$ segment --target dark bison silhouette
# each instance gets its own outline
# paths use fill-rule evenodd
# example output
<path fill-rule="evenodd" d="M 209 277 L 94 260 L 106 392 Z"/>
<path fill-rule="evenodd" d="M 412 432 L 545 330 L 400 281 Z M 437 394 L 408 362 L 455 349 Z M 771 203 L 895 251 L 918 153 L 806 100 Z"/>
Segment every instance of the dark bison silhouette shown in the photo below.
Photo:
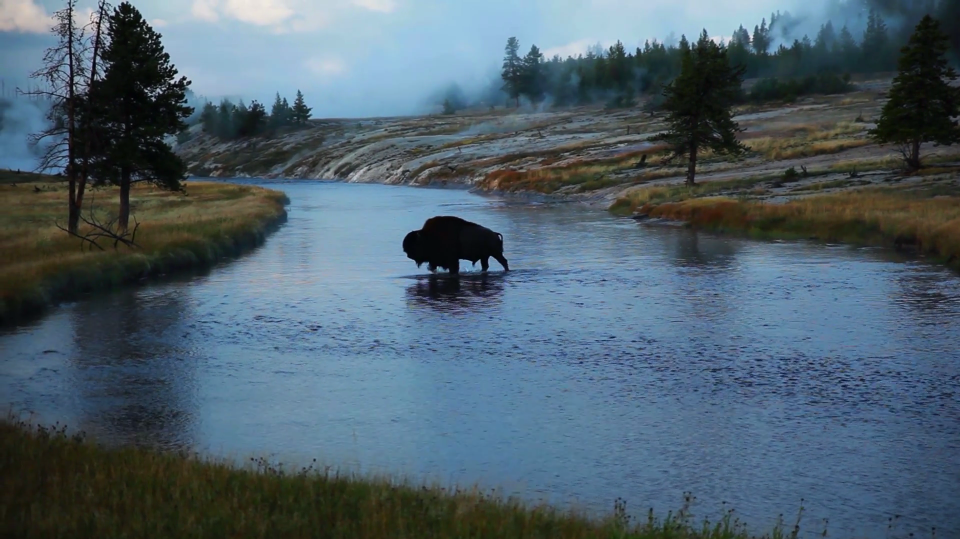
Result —
<path fill-rule="evenodd" d="M 447 269 L 451 275 L 459 274 L 459 259 L 467 260 L 475 264 L 480 260 L 483 273 L 489 269 L 488 261 L 491 256 L 502 265 L 505 271 L 509 271 L 508 261 L 503 255 L 503 235 L 480 225 L 454 216 L 436 216 L 427 220 L 421 229 L 409 232 L 403 240 L 403 249 L 409 259 L 413 259 L 419 268 L 424 262 L 428 263 L 428 269 L 432 272 L 439 267 Z"/>

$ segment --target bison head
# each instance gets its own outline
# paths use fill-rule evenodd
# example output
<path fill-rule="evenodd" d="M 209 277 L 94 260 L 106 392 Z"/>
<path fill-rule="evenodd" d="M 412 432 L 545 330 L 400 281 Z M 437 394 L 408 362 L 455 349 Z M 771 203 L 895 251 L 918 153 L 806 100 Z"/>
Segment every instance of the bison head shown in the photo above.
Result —
<path fill-rule="evenodd" d="M 426 261 L 423 257 L 420 245 L 420 230 L 416 230 L 408 233 L 405 237 L 402 244 L 403 250 L 407 256 L 407 257 L 416 262 L 418 268 Z"/>

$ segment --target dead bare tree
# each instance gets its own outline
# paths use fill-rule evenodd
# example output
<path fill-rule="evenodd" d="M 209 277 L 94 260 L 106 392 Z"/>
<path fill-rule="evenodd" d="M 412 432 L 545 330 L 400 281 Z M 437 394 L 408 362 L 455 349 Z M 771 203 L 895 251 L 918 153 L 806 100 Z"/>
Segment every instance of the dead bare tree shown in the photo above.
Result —
<path fill-rule="evenodd" d="M 79 217 L 82 206 L 85 189 L 90 175 L 92 153 L 97 137 L 97 132 L 94 128 L 95 120 L 94 115 L 96 100 L 96 81 L 100 74 L 98 61 L 103 48 L 103 23 L 108 12 L 113 7 L 105 0 L 99 0 L 96 12 L 91 15 L 91 19 L 86 28 L 92 28 L 91 39 L 89 46 L 91 50 L 89 77 L 86 86 L 85 112 L 81 116 L 81 122 L 80 129 L 83 142 L 80 159 L 81 164 L 77 184 L 76 196 L 74 200 L 76 211 L 71 206 L 71 220 L 68 226 L 76 232 L 78 225 L 73 215 Z"/>
<path fill-rule="evenodd" d="M 50 139 L 51 143 L 44 152 L 37 168 L 38 173 L 58 168 L 62 169 L 68 180 L 68 204 L 70 215 L 80 212 L 76 202 L 77 154 L 75 146 L 77 106 L 78 98 L 81 93 L 79 85 L 85 74 L 83 28 L 78 28 L 75 21 L 76 9 L 76 0 L 67 0 L 66 6 L 53 14 L 54 25 L 50 29 L 58 39 L 58 43 L 46 50 L 43 59 L 43 67 L 32 73 L 30 77 L 41 80 L 45 86 L 36 85 L 32 90 L 22 91 L 18 88 L 17 93 L 51 101 L 47 115 L 50 125 L 44 131 L 30 135 L 30 142 L 35 145 Z"/>
<path fill-rule="evenodd" d="M 138 220 L 133 216 L 135 225 L 132 229 L 117 227 L 119 217 L 115 217 L 104 223 L 96 216 L 94 196 L 92 194 L 88 205 L 89 211 L 89 217 L 84 217 L 82 213 L 78 213 L 78 218 L 92 230 L 82 234 L 77 230 L 71 230 L 55 222 L 57 228 L 81 240 L 80 248 L 82 252 L 85 246 L 92 251 L 94 247 L 102 251 L 106 250 L 97 241 L 106 238 L 107 242 L 112 240 L 114 251 L 121 244 L 131 248 L 140 248 L 135 240 L 139 224 Z"/>

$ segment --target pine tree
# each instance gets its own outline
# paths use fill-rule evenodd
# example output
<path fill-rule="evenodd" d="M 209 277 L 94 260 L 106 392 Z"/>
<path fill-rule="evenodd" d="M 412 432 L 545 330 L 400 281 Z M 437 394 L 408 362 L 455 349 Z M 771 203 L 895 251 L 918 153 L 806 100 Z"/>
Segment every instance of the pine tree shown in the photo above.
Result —
<path fill-rule="evenodd" d="M 232 110 L 230 123 L 232 127 L 232 131 L 230 134 L 230 138 L 240 138 L 244 136 L 247 120 L 248 109 L 242 98 L 241 98 Z"/>
<path fill-rule="evenodd" d="M 769 29 L 766 23 L 766 19 L 764 18 L 759 26 L 755 26 L 752 41 L 753 48 L 756 54 L 760 56 L 767 55 L 771 42 L 769 35 Z"/>
<path fill-rule="evenodd" d="M 233 137 L 234 131 L 233 117 L 234 105 L 227 99 L 222 99 L 218 107 L 217 113 L 216 132 L 216 136 L 222 140 L 225 140 Z"/>
<path fill-rule="evenodd" d="M 544 81 L 542 65 L 542 54 L 536 45 L 532 45 L 529 51 L 522 60 L 522 72 L 521 93 L 527 96 L 533 104 L 538 104 L 543 98 L 544 94 L 543 85 Z"/>
<path fill-rule="evenodd" d="M 123 2 L 113 10 L 107 21 L 106 33 L 109 38 L 101 56 L 106 68 L 102 79 L 91 87 L 102 104 L 96 111 L 101 140 L 96 168 L 104 178 L 120 186 L 120 207 L 118 225 L 120 232 L 127 229 L 130 210 L 130 190 L 133 182 L 148 181 L 160 187 L 173 190 L 181 189 L 180 181 L 186 177 L 186 166 L 164 141 L 165 136 L 178 134 L 185 126 L 184 120 L 193 113 L 193 108 L 186 105 L 185 91 L 191 82 L 185 77 L 176 78 L 177 73 L 162 45 L 160 37 L 129 2 Z"/>
<path fill-rule="evenodd" d="M 517 107 L 519 107 L 519 98 L 522 88 L 523 66 L 522 61 L 518 55 L 519 47 L 519 42 L 516 37 L 509 37 L 505 49 L 505 54 L 502 66 L 501 77 L 504 82 L 502 88 L 511 99 L 515 99 Z"/>
<path fill-rule="evenodd" d="M 445 98 L 443 104 L 443 115 L 452 115 L 456 113 L 456 110 L 451 102 L 449 98 Z"/>
<path fill-rule="evenodd" d="M 881 70 L 890 67 L 890 63 L 887 59 L 888 38 L 886 25 L 882 18 L 877 10 L 871 7 L 868 16 L 868 23 L 863 35 L 862 44 L 863 59 L 864 65 L 868 66 L 871 70 Z"/>
<path fill-rule="evenodd" d="M 214 135 L 218 134 L 217 127 L 218 111 L 217 106 L 210 102 L 206 102 L 202 110 L 200 119 L 203 131 L 209 134 Z"/>
<path fill-rule="evenodd" d="M 271 109 L 269 121 L 271 128 L 276 129 L 287 124 L 288 106 L 285 106 L 285 101 L 280 96 L 278 91 Z"/>
<path fill-rule="evenodd" d="M 668 111 L 667 131 L 656 136 L 652 140 L 666 142 L 670 147 L 671 154 L 669 160 L 681 157 L 688 158 L 687 184 L 694 185 L 698 150 L 709 147 L 714 153 L 738 156 L 746 152 L 746 148 L 736 137 L 737 132 L 743 131 L 732 118 L 732 107 L 740 92 L 744 68 L 731 66 L 726 54 L 726 50 L 712 41 L 704 30 L 695 46 L 683 54 L 680 75 L 664 87 L 663 94 L 666 98 L 662 106 Z"/>
<path fill-rule="evenodd" d="M 920 145 L 924 142 L 932 142 L 936 145 L 949 145 L 960 142 L 960 127 L 954 117 L 960 116 L 960 88 L 952 87 L 950 83 L 958 78 L 956 71 L 948 65 L 946 55 L 949 47 L 948 36 L 940 31 L 938 22 L 927 14 L 917 25 L 907 45 L 902 48 L 899 63 L 899 71 L 892 84 L 887 101 L 875 128 L 869 131 L 870 136 L 880 143 L 894 143 L 900 145 L 905 162 L 912 170 L 921 168 Z"/>
<path fill-rule="evenodd" d="M 243 115 L 243 122 L 240 126 L 239 137 L 254 137 L 262 133 L 267 124 L 267 114 L 264 106 L 257 101 L 253 100 Z"/>
<path fill-rule="evenodd" d="M 306 106 L 302 92 L 298 88 L 296 96 L 291 112 L 293 122 L 298 125 L 304 125 L 310 119 L 312 108 Z"/>

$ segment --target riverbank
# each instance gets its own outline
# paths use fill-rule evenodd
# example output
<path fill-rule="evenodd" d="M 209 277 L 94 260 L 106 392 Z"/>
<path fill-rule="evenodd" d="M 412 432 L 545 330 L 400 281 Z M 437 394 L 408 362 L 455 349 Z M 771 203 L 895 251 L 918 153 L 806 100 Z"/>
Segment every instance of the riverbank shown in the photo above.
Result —
<path fill-rule="evenodd" d="M 841 180 L 844 184 L 855 183 L 860 189 L 836 189 L 826 194 L 816 194 L 826 189 L 815 183 L 807 189 L 811 196 L 797 197 L 773 203 L 757 198 L 767 188 L 764 184 L 784 183 L 784 177 L 752 182 L 742 180 L 720 181 L 694 186 L 661 186 L 636 189 L 621 197 L 611 208 L 615 213 L 632 215 L 642 222 L 679 221 L 697 229 L 726 233 L 738 233 L 765 239 L 813 239 L 822 241 L 886 247 L 917 253 L 960 270 L 960 165 L 925 170 L 918 174 L 903 177 L 893 185 L 867 180 Z M 800 181 L 798 176 L 785 181 Z"/>
<path fill-rule="evenodd" d="M 746 539 L 753 536 L 729 513 L 713 524 L 693 524 L 687 508 L 658 522 L 652 516 L 639 522 L 626 516 L 625 507 L 618 504 L 612 515 L 595 520 L 578 513 L 544 506 L 534 506 L 476 490 L 448 490 L 379 478 L 349 477 L 310 468 L 289 472 L 256 458 L 244 469 L 199 456 L 131 447 L 108 448 L 66 431 L 66 427 L 39 427 L 9 417 L 0 423 L 0 476 L 5 477 L 5 488 L 0 498 L 4 537 L 48 537 L 64 534 L 102 538 L 139 536 L 196 537 L 334 537 L 369 538 L 404 537 L 484 537 L 633 538 Z M 771 537 L 787 537 L 794 527 L 776 529 Z"/>
<path fill-rule="evenodd" d="M 86 293 L 105 290 L 182 270 L 206 268 L 225 258 L 238 255 L 262 243 L 268 233 L 285 219 L 287 198 L 283 193 L 258 187 L 209 182 L 187 182 L 186 194 L 167 192 L 148 185 L 136 185 L 131 192 L 131 229 L 135 219 L 141 223 L 136 233 L 136 250 L 121 245 L 114 251 L 112 240 L 100 240 L 104 250 L 81 250 L 82 241 L 57 228 L 57 223 L 66 227 L 67 184 L 61 178 L 0 170 L 0 324 L 16 323 L 38 315 L 59 302 L 73 300 Z M 89 205 L 94 204 L 96 217 L 106 223 L 116 215 L 119 202 L 118 187 L 87 190 L 83 216 L 89 217 Z M 93 228 L 81 222 L 80 233 L 84 234 Z"/>

